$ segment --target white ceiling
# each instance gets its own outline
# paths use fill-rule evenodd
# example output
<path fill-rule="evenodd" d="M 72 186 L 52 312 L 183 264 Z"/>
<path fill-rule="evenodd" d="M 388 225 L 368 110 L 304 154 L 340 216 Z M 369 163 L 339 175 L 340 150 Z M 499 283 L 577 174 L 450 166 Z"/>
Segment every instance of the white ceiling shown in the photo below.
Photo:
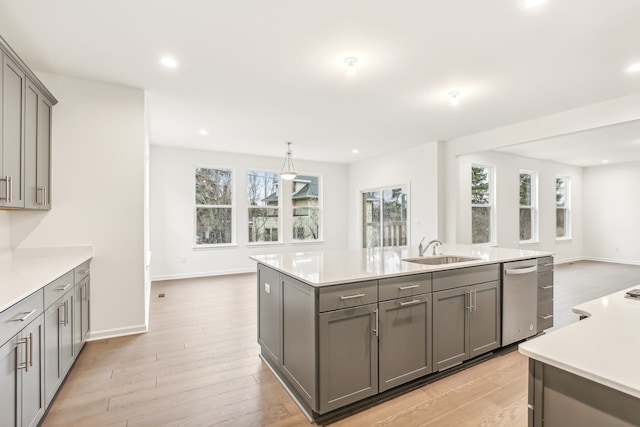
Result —
<path fill-rule="evenodd" d="M 181 0 L 63 0 L 0 0 L 0 33 L 33 69 L 147 89 L 151 143 L 284 157 L 286 141 L 293 141 L 294 158 L 341 162 L 349 162 L 436 140 L 448 140 L 640 91 L 640 73 L 628 74 L 624 69 L 640 59 L 640 0 L 549 0 L 541 7 L 529 10 L 522 7 L 521 0 L 339 0 L 308 2 L 297 0 Z M 348 56 L 357 56 L 360 66 L 357 76 L 346 76 L 344 59 Z M 158 64 L 162 55 L 173 55 L 181 65 L 169 71 Z M 452 108 L 446 95 L 457 88 L 462 91 L 461 104 Z M 202 127 L 209 131 L 205 137 L 197 133 Z"/>

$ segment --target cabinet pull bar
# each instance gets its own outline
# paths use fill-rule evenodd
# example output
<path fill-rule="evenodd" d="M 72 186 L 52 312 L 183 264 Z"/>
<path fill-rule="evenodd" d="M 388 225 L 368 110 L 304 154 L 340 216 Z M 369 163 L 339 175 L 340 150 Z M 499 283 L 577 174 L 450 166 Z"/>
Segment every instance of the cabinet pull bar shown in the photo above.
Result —
<path fill-rule="evenodd" d="M 28 359 L 28 350 L 29 352 L 28 343 L 28 338 L 24 338 L 17 341 L 17 345 L 24 344 L 25 346 L 25 362 L 22 362 L 18 363 L 17 360 L 17 356 L 16 359 L 16 365 L 17 369 L 25 369 L 25 372 L 28 372 L 29 368 Z"/>
<path fill-rule="evenodd" d="M 65 303 L 63 301 L 58 307 L 58 322 L 60 325 L 64 325 L 65 324 L 65 320 L 62 316 L 60 312 L 60 309 L 65 307 Z M 62 321 L 61 319 L 62 317 Z"/>
<path fill-rule="evenodd" d="M 0 200 L 4 200 L 8 202 L 9 202 L 9 176 L 5 176 L 5 177 L 0 179 L 0 181 L 4 181 L 5 183 L 5 197 L 4 197 L 1 199 Z"/>
<path fill-rule="evenodd" d="M 468 297 L 469 305 L 465 307 L 470 313 L 472 310 L 471 295 L 471 291 L 466 291 L 465 294 L 465 306 L 467 303 L 467 299 Z"/>
<path fill-rule="evenodd" d="M 405 290 L 412 289 L 420 287 L 420 285 L 418 284 L 413 284 L 415 285 L 401 286 L 398 288 L 401 290 Z"/>
<path fill-rule="evenodd" d="M 377 338 L 379 335 L 379 311 L 377 307 L 375 310 L 374 308 L 375 318 L 375 327 L 374 331 Z"/>
<path fill-rule="evenodd" d="M 346 300 L 356 298 L 360 298 L 365 296 L 365 294 L 364 294 L 360 293 L 362 294 L 357 294 L 346 296 L 342 296 L 341 295 L 340 300 Z"/>
<path fill-rule="evenodd" d="M 15 318 L 10 321 L 19 321 L 23 322 L 36 312 L 37 312 L 37 309 L 33 309 L 32 311 L 28 312 L 23 312 L 24 316 L 19 318 Z"/>
<path fill-rule="evenodd" d="M 68 289 L 71 285 L 71 283 L 69 283 L 63 287 L 60 287 L 56 289 L 59 291 L 64 291 Z"/>
<path fill-rule="evenodd" d="M 508 275 L 517 275 L 530 273 L 538 271 L 537 270 L 537 265 L 534 265 L 536 266 L 520 268 L 512 269 L 505 270 L 505 274 Z"/>
<path fill-rule="evenodd" d="M 555 265 L 552 263 L 544 263 L 546 264 L 541 264 L 546 267 Z"/>
<path fill-rule="evenodd" d="M 543 316 L 538 316 L 544 320 L 549 320 L 547 319 L 553 318 L 553 315 L 547 315 Z"/>
<path fill-rule="evenodd" d="M 421 300 L 415 299 L 414 300 L 405 302 L 400 302 L 400 306 L 404 306 L 413 305 L 421 302 Z"/>
<path fill-rule="evenodd" d="M 33 333 L 30 333 L 29 336 L 29 344 L 30 342 L 29 349 L 30 349 L 29 354 L 29 365 L 32 366 L 33 366 L 33 352 L 34 354 L 33 345 Z"/>
<path fill-rule="evenodd" d="M 12 184 L 12 177 L 10 176 L 6 177 L 8 178 L 8 203 L 11 204 L 12 202 L 13 195 Z"/>
<path fill-rule="evenodd" d="M 544 289 L 544 290 L 553 288 L 555 286 L 551 285 L 548 285 L 550 286 L 544 286 L 540 288 L 543 289 Z"/>

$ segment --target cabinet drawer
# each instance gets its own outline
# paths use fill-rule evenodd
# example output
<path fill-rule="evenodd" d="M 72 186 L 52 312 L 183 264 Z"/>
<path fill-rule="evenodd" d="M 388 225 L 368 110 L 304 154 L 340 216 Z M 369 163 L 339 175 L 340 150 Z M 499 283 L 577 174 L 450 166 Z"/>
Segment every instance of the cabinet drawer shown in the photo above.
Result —
<path fill-rule="evenodd" d="M 360 282 L 356 283 L 322 287 L 319 291 L 319 311 L 322 312 L 358 306 L 377 302 L 378 298 L 378 281 L 368 281 L 366 282 Z"/>
<path fill-rule="evenodd" d="M 553 293 L 554 289 L 553 282 L 553 271 L 546 271 L 548 272 L 538 273 L 538 303 L 549 301 L 553 299 Z"/>
<path fill-rule="evenodd" d="M 553 265 L 554 262 L 553 257 L 541 257 L 543 258 L 538 258 L 538 272 L 550 271 L 553 270 L 554 264 Z"/>
<path fill-rule="evenodd" d="M 43 311 L 43 291 L 39 290 L 0 313 L 0 346 L 7 341 L 26 326 L 33 320 L 37 318 Z"/>
<path fill-rule="evenodd" d="M 79 283 L 86 277 L 90 275 L 90 259 L 79 266 L 75 268 L 73 272 L 74 276 L 74 282 L 75 284 Z"/>
<path fill-rule="evenodd" d="M 74 272 L 70 271 L 46 286 L 44 289 L 44 307 L 47 308 L 61 297 L 68 291 L 72 288 L 74 284 L 73 279 Z"/>
<path fill-rule="evenodd" d="M 421 274 L 379 280 L 379 300 L 381 301 L 412 296 L 430 292 L 432 291 L 432 277 L 431 273 L 427 273 Z"/>
<path fill-rule="evenodd" d="M 435 272 L 433 274 L 433 292 L 437 291 L 493 281 L 500 280 L 500 264 L 491 264 L 473 267 L 461 268 Z"/>

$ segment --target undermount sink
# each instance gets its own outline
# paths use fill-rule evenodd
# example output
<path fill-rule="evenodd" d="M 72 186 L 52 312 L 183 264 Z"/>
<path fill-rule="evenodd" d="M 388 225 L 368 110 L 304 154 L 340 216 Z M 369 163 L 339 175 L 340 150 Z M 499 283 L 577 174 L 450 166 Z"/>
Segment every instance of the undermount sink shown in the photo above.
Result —
<path fill-rule="evenodd" d="M 452 255 L 439 255 L 437 256 L 430 256 L 424 257 L 403 259 L 403 261 L 427 265 L 439 265 L 457 263 L 471 261 L 479 260 L 480 258 L 458 256 Z"/>

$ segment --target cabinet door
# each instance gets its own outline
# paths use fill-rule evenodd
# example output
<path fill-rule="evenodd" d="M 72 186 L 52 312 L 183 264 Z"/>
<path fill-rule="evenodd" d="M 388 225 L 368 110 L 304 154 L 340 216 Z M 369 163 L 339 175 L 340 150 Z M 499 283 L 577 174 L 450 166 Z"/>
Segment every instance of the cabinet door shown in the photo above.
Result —
<path fill-rule="evenodd" d="M 89 276 L 85 278 L 84 282 L 81 305 L 82 305 L 81 325 L 82 343 L 86 342 L 90 331 L 90 278 Z M 75 355 L 77 358 L 77 353 Z"/>
<path fill-rule="evenodd" d="M 384 391 L 430 373 L 432 368 L 431 363 L 432 344 L 431 329 L 431 294 L 424 294 L 414 297 L 387 301 L 379 304 L 379 392 Z"/>
<path fill-rule="evenodd" d="M 39 193 L 39 197 L 38 201 L 41 209 L 50 209 L 51 205 L 50 184 L 50 165 L 51 135 L 51 115 L 52 105 L 41 95 L 39 98 L 38 110 L 37 147 L 37 173 L 36 171 L 37 182 L 36 186 Z"/>
<path fill-rule="evenodd" d="M 16 336 L 0 347 L 0 426 L 5 426 L 10 427 L 19 426 L 19 416 L 20 410 L 18 397 L 21 392 L 21 385 L 19 379 L 19 371 L 17 368 L 17 364 L 24 359 L 24 352 L 19 350 L 21 346 L 17 343 L 19 337 Z"/>
<path fill-rule="evenodd" d="M 58 387 L 62 379 L 62 373 L 60 367 L 60 326 L 61 328 L 60 320 L 64 321 L 64 305 L 62 299 L 52 304 L 45 312 L 45 341 L 44 348 L 45 370 L 45 395 L 47 407 L 53 398 Z"/>
<path fill-rule="evenodd" d="M 73 323 L 73 350 L 74 354 L 78 354 L 81 348 L 83 342 L 82 327 L 82 301 L 84 282 L 75 285 L 74 292 L 75 296 L 73 308 L 73 317 L 75 321 Z"/>
<path fill-rule="evenodd" d="M 21 425 L 24 427 L 35 427 L 43 416 L 45 409 L 44 386 L 44 370 L 43 349 L 44 331 L 43 316 L 41 315 L 22 331 L 22 338 L 28 342 L 28 357 L 24 357 L 28 362 L 28 369 L 22 369 L 22 421 Z"/>
<path fill-rule="evenodd" d="M 279 367 L 281 363 L 281 332 L 282 328 L 281 309 L 281 287 L 279 281 L 279 272 L 260 264 L 258 268 L 257 286 L 258 300 L 258 342 L 261 346 L 261 350 L 262 356 L 267 358 Z"/>
<path fill-rule="evenodd" d="M 363 306 L 327 312 L 319 314 L 319 383 L 320 399 L 318 412 L 322 414 L 378 393 L 378 373 L 377 308 L 376 303 Z"/>
<path fill-rule="evenodd" d="M 51 105 L 31 81 L 27 80 L 25 98 L 25 128 L 24 132 L 25 138 L 24 164 L 25 174 L 25 207 L 32 209 L 46 209 L 50 207 L 49 201 L 50 137 L 51 113 Z"/>
<path fill-rule="evenodd" d="M 75 356 L 73 342 L 74 337 L 73 322 L 73 313 L 75 297 L 73 289 L 62 298 L 64 306 L 62 309 L 64 317 L 60 325 L 60 358 L 62 377 L 64 378 L 71 367 Z"/>
<path fill-rule="evenodd" d="M 433 371 L 439 371 L 456 365 L 469 358 L 468 321 L 468 316 L 470 308 L 470 295 L 468 286 L 433 293 Z"/>
<path fill-rule="evenodd" d="M 470 313 L 469 329 L 470 349 L 470 358 L 474 357 L 500 347 L 501 343 L 500 328 L 500 281 L 496 281 L 471 286 L 471 300 L 472 309 Z"/>
<path fill-rule="evenodd" d="M 23 170 L 23 114 L 25 87 L 25 75 L 9 57 L 4 56 L 3 71 L 2 122 L 2 153 L 0 169 L 0 206 L 11 207 L 24 207 Z"/>

